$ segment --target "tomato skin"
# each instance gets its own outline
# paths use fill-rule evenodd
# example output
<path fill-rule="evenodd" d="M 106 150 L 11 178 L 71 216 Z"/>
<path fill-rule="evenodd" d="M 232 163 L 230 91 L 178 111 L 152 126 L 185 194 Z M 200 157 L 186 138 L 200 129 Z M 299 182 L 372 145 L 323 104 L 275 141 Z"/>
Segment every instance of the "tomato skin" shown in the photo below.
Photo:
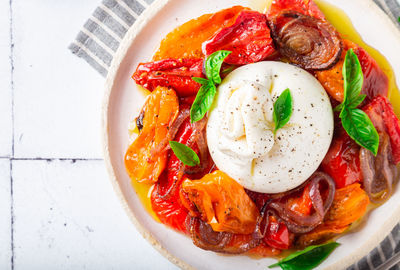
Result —
<path fill-rule="evenodd" d="M 389 135 L 391 144 L 393 162 L 397 165 L 400 161 L 400 124 L 399 120 L 394 112 L 393 108 L 390 102 L 387 97 L 382 96 L 378 96 L 365 106 L 364 105 L 363 109 L 369 117 L 374 125 L 378 132 L 385 132 Z"/>
<path fill-rule="evenodd" d="M 311 0 L 273 0 L 269 10 L 267 14 L 269 18 L 279 14 L 281 12 L 285 10 L 289 10 L 296 11 L 305 15 L 306 15 L 317 18 L 318 19 L 325 19 L 325 17 L 316 4 Z"/>
<path fill-rule="evenodd" d="M 132 76 L 136 83 L 151 91 L 152 91 L 158 86 L 162 86 L 172 88 L 174 89 L 179 97 L 184 97 L 196 95 L 201 85 L 193 80 L 192 77 L 204 77 L 203 72 L 203 59 L 167 59 L 158 61 L 139 64 L 135 72 Z"/>
<path fill-rule="evenodd" d="M 227 50 L 233 52 L 225 59 L 225 63 L 236 65 L 241 65 L 253 63 L 264 60 L 276 52 L 273 45 L 273 41 L 270 35 L 270 30 L 267 23 L 266 15 L 255 11 L 243 10 L 238 16 L 234 24 L 219 31 L 210 39 L 203 43 L 203 53 L 208 56 L 214 52 L 221 50 Z"/>
<path fill-rule="evenodd" d="M 301 197 L 296 197 L 290 198 L 289 197 L 287 202 L 289 209 L 299 214 L 304 216 L 309 215 L 311 214 L 312 206 L 312 201 L 310 197 L 310 189 L 308 184 L 303 190 Z"/>
<path fill-rule="evenodd" d="M 263 240 L 266 244 L 273 248 L 278 248 L 276 249 L 284 250 L 289 249 L 291 243 L 289 230 L 285 224 L 281 222 L 278 222 L 275 217 L 270 217 L 269 222 L 267 229 L 267 233 Z"/>
<path fill-rule="evenodd" d="M 380 95 L 384 96 L 388 96 L 388 78 L 379 66 L 377 62 L 362 48 L 358 46 L 358 48 L 354 51 L 357 55 L 361 65 L 364 77 L 364 81 L 362 91 L 363 94 L 366 94 L 369 99 L 373 99 L 375 97 Z"/>
<path fill-rule="evenodd" d="M 336 188 L 342 188 L 354 183 L 362 181 L 362 175 L 360 167 L 359 152 L 360 148 L 343 130 L 338 137 L 334 138 L 330 148 L 321 165 L 324 172 L 328 174 L 332 177 L 336 184 Z"/>

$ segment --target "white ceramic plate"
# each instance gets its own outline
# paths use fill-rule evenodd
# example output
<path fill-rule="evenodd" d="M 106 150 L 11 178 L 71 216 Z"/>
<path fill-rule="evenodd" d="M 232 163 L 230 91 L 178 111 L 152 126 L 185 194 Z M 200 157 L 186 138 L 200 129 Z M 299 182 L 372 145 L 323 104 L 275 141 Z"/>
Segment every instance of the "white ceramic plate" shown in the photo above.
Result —
<path fill-rule="evenodd" d="M 117 54 L 114 58 L 106 83 L 106 91 L 104 103 L 103 127 L 105 159 L 113 185 L 127 212 L 136 226 L 145 238 L 168 259 L 182 268 L 211 269 L 264 269 L 275 260 L 267 259 L 256 260 L 245 256 L 222 256 L 215 253 L 202 250 L 194 246 L 190 238 L 176 232 L 153 220 L 143 207 L 130 183 L 130 179 L 125 171 L 123 158 L 129 142 L 128 137 L 128 123 L 137 116 L 144 101 L 143 95 L 138 90 L 131 77 L 139 62 L 145 62 L 151 59 L 161 40 L 166 34 L 181 24 L 200 15 L 213 12 L 235 5 L 250 6 L 246 0 L 157 0 L 151 7 L 147 9 L 131 28 L 122 42 Z M 400 219 L 400 190 L 397 190 L 388 202 L 371 213 L 365 225 L 359 231 L 342 236 L 338 241 L 343 244 L 321 265 L 321 269 L 343 269 L 360 259 L 376 246 L 390 231 Z M 396 74 L 396 78 L 400 78 L 400 34 L 392 23 L 382 11 L 370 0 L 329 0 L 329 2 L 343 9 L 351 19 L 355 27 L 367 43 L 378 50 L 387 57 Z"/>

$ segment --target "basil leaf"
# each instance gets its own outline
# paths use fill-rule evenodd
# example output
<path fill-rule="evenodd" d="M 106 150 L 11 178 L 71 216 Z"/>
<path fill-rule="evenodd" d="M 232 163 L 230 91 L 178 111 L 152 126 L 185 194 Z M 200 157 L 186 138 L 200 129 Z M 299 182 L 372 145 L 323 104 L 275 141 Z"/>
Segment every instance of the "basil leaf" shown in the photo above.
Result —
<path fill-rule="evenodd" d="M 208 79 L 215 84 L 220 84 L 222 81 L 220 74 L 221 67 L 223 62 L 228 55 L 231 54 L 231 51 L 220 50 L 215 52 L 209 56 L 208 56 L 206 60 L 205 65 L 206 74 Z"/>
<path fill-rule="evenodd" d="M 278 266 L 285 270 L 309 270 L 313 269 L 322 263 L 340 244 L 336 242 L 329 243 L 315 246 L 310 246 L 303 250 L 293 253 L 287 257 L 283 259 L 277 263 L 269 266 L 269 268 L 278 267 Z"/>
<path fill-rule="evenodd" d="M 200 161 L 198 156 L 192 149 L 185 145 L 181 143 L 174 141 L 170 141 L 169 143 L 172 150 L 178 159 L 184 163 L 185 165 L 192 166 L 196 166 L 200 164 Z"/>
<path fill-rule="evenodd" d="M 365 148 L 369 150 L 376 156 L 378 151 L 379 143 L 379 137 L 378 133 L 375 128 L 368 116 L 365 112 L 359 109 L 349 109 L 345 108 L 342 112 L 340 116 L 344 128 L 348 134 L 356 143 Z"/>
<path fill-rule="evenodd" d="M 348 105 L 348 108 L 356 108 L 363 102 L 366 97 L 366 95 L 359 95 L 358 97 L 354 99 L 352 103 Z"/>
<path fill-rule="evenodd" d="M 274 132 L 281 128 L 289 122 L 291 116 L 293 111 L 292 98 L 290 91 L 290 89 L 286 89 L 285 92 L 284 90 L 274 104 L 273 119 L 275 124 L 275 128 Z"/>
<path fill-rule="evenodd" d="M 204 78 L 196 77 L 192 77 L 192 81 L 193 80 L 198 83 L 202 84 L 202 85 L 210 83 L 209 82 L 209 80 Z"/>
<path fill-rule="evenodd" d="M 344 106 L 343 102 L 342 104 L 340 104 L 333 109 L 334 112 L 341 112 Z"/>
<path fill-rule="evenodd" d="M 340 117 L 342 121 L 342 126 L 348 134 L 356 143 L 372 152 L 376 157 L 379 146 L 379 136 L 374 126 L 366 113 L 357 108 L 364 100 L 367 96 L 360 94 L 362 89 L 363 81 L 364 80 L 361 65 L 357 56 L 352 49 L 347 51 L 343 67 L 344 89 L 344 98 L 343 103 L 338 106 L 334 109 L 336 111 L 340 110 Z"/>
<path fill-rule="evenodd" d="M 343 104 L 348 105 L 352 107 L 356 107 L 362 102 L 359 102 L 359 98 L 362 88 L 364 79 L 362 70 L 361 65 L 357 56 L 351 48 L 346 54 L 342 72 L 344 81 L 344 99 Z"/>
<path fill-rule="evenodd" d="M 213 83 L 209 82 L 206 84 L 202 85 L 198 92 L 190 110 L 190 114 L 191 122 L 196 122 L 202 119 L 205 115 L 212 105 L 216 92 L 216 87 Z"/>

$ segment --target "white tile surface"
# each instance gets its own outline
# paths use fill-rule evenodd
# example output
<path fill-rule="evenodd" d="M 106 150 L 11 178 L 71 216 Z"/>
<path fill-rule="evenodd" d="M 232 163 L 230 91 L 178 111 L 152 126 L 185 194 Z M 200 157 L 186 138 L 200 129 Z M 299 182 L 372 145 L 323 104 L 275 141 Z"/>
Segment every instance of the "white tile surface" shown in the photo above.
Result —
<path fill-rule="evenodd" d="M 101 158 L 100 135 L 100 112 L 103 90 L 104 79 L 84 62 L 71 54 L 67 48 L 85 21 L 98 4 L 100 0 L 71 0 L 65 1 L 43 0 L 13 0 L 13 12 L 15 52 L 14 56 L 15 68 L 15 157 L 48 158 L 54 157 L 73 158 Z"/>
<path fill-rule="evenodd" d="M 74 163 L 67 161 L 13 161 L 14 196 L 15 206 L 15 235 L 14 239 L 15 251 L 15 269 L 162 269 L 176 269 L 173 265 L 156 252 L 138 233 L 127 217 L 115 195 L 104 168 L 102 161 L 78 161 Z"/>
<path fill-rule="evenodd" d="M 11 80 L 10 48 L 10 18 L 8 1 L 0 1 L 0 25 L 1 29 L 0 34 L 0 117 L 0 157 L 6 157 L 11 155 L 12 143 L 12 125 L 11 86 L 10 88 Z"/>
<path fill-rule="evenodd" d="M 4 269 L 6 270 L 11 269 L 11 259 L 12 255 L 11 250 L 11 203 L 10 180 L 10 161 L 7 159 L 0 159 L 0 222 L 0 240 L 1 238 L 0 247 L 0 269 Z"/>

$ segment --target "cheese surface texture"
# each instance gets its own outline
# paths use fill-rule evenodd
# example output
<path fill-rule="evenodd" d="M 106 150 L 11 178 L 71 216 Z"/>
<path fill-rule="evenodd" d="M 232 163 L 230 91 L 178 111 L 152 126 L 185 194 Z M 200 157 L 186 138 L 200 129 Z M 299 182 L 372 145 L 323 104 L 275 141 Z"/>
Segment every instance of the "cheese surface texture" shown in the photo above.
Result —
<path fill-rule="evenodd" d="M 305 182 L 318 168 L 329 148 L 332 139 L 334 122 L 332 108 L 328 97 L 322 85 L 308 72 L 292 65 L 280 62 L 267 61 L 243 66 L 233 71 L 226 77 L 218 88 L 218 92 L 209 116 L 207 127 L 207 141 L 210 153 L 217 167 L 234 179 L 241 185 L 250 190 L 263 193 L 279 193 L 293 189 Z M 281 93 L 289 88 L 293 99 L 293 113 L 288 123 L 274 134 L 273 105 Z"/>

